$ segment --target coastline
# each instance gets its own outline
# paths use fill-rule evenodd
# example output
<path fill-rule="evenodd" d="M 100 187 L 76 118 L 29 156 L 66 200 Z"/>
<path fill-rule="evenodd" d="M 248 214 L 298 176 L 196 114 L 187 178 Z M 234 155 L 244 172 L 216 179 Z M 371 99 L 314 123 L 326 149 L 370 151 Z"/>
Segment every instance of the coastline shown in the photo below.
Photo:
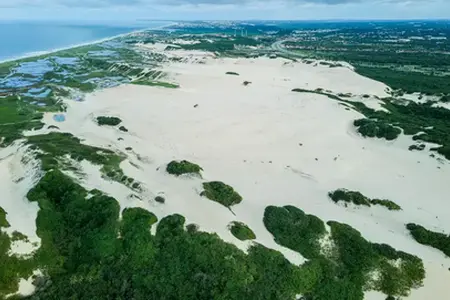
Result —
<path fill-rule="evenodd" d="M 54 117 L 62 113 L 45 109 L 41 129 L 31 127 L 24 131 L 24 140 L 42 141 L 38 148 L 53 143 L 70 154 L 100 153 L 104 150 L 118 154 L 124 159 L 112 167 L 113 175 L 105 174 L 107 166 L 86 155 L 80 160 L 52 149 L 59 165 L 57 169 L 94 196 L 99 192 L 109 195 L 124 217 L 130 210 L 140 209 L 154 215 L 163 225 L 165 219 L 178 214 L 202 232 L 216 235 L 249 256 L 253 242 L 240 240 L 229 231 L 231 222 L 242 222 L 255 232 L 254 242 L 282 255 L 293 266 L 306 269 L 307 257 L 276 240 L 277 236 L 264 222 L 266 211 L 271 206 L 294 206 L 324 221 L 341 222 L 348 225 L 370 243 L 391 245 L 394 249 L 419 257 L 424 264 L 426 275 L 422 288 L 416 285 L 405 299 L 418 300 L 437 294 L 438 298 L 445 294 L 449 260 L 443 254 L 415 242 L 404 225 L 413 221 L 430 228 L 447 228 L 450 224 L 446 216 L 445 199 L 449 189 L 445 184 L 445 176 L 450 170 L 447 163 L 437 160 L 423 152 L 410 151 L 411 136 L 401 135 L 394 141 L 362 138 L 354 126 L 354 120 L 365 116 L 342 101 L 324 96 L 328 93 L 334 95 L 339 92 L 375 110 L 383 109 L 383 99 L 389 96 L 386 85 L 362 76 L 350 69 L 270 57 L 247 58 L 217 57 L 208 51 L 178 49 L 166 50 L 167 43 L 135 43 L 142 36 L 133 34 L 146 31 L 152 36 L 157 28 L 139 30 L 68 48 L 33 55 L 4 64 L 7 68 L 27 66 L 30 61 L 47 61 L 69 49 L 68 55 L 93 50 L 84 46 L 128 36 L 134 42 L 130 48 L 121 40 L 116 43 L 129 49 L 141 48 L 138 53 L 159 54 L 169 57 L 148 74 L 149 81 L 96 89 L 86 93 L 85 101 L 64 98 L 64 120 Z M 8 193 L 3 204 L 10 227 L 6 231 L 12 238 L 15 230 L 25 234 L 30 241 L 16 241 L 10 246 L 13 255 L 26 255 L 49 242 L 35 235 L 44 228 L 37 222 L 31 224 L 22 220 L 36 220 L 39 212 L 53 212 L 44 207 L 31 206 L 27 194 L 37 183 L 45 159 L 26 158 L 36 150 L 18 142 L 0 150 L 0 164 L 4 173 L 3 189 Z M 332 203 L 327 194 L 339 188 L 361 191 L 365 195 L 393 200 L 403 207 L 399 212 L 376 206 L 365 207 Z M 230 209 L 202 196 L 204 183 L 218 180 L 230 184 L 243 198 L 242 202 Z M 203 168 L 201 177 L 185 176 L 175 177 L 165 171 L 168 162 L 182 159 L 197 163 Z M 34 293 L 34 288 L 30 277 L 22 275 L 18 290 L 20 294 Z M 97 117 L 120 118 L 120 126 L 99 126 Z M 388 294 L 373 290 L 365 293 L 364 300 L 384 300 Z M 403 278 L 401 260 L 385 259 L 388 264 L 399 268 L 399 276 Z M 329 225 L 322 241 L 331 243 L 333 225 Z M 107 66 L 103 69 L 127 75 L 131 73 Z M 77 138 L 79 143 L 66 140 L 66 133 Z M 323 243 L 325 251 L 329 246 L 338 251 L 337 245 Z M 144 63 L 132 58 L 141 68 Z M 157 235 L 156 227 L 151 227 L 152 234 Z M 164 202 L 157 202 L 158 197 L 164 198 Z M 84 78 L 78 82 L 83 88 Z"/>
<path fill-rule="evenodd" d="M 8 58 L 0 61 L 0 65 L 7 63 L 11 63 L 22 60 L 27 59 L 36 58 L 58 52 L 72 49 L 97 44 L 116 39 L 117 38 L 124 37 L 133 34 L 147 31 L 152 30 L 160 30 L 177 23 L 172 21 L 171 23 L 164 25 L 136 30 L 130 32 L 112 36 L 104 38 L 98 40 L 90 41 L 78 44 L 75 44 L 64 47 L 48 50 L 39 51 L 35 52 L 29 52 L 23 55 L 17 56 L 12 58 Z"/>

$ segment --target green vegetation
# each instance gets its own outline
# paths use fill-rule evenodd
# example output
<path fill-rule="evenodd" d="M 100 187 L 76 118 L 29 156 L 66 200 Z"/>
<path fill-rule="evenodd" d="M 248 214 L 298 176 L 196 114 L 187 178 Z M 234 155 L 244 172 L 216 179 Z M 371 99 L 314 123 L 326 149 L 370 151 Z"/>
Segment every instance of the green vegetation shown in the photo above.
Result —
<path fill-rule="evenodd" d="M 232 75 L 239 76 L 239 73 L 228 71 L 230 72 L 226 72 L 226 75 Z"/>
<path fill-rule="evenodd" d="M 298 252 L 304 257 L 309 259 L 317 257 L 320 255 L 320 248 L 319 239 L 326 234 L 324 222 L 315 216 L 306 214 L 301 210 L 293 206 L 278 207 L 272 206 L 268 206 L 265 210 L 263 221 L 266 228 L 274 237 L 277 243 Z"/>
<path fill-rule="evenodd" d="M 29 200 L 38 202 L 40 209 L 37 220 L 37 232 L 43 243 L 35 255 L 37 266 L 46 274 L 40 280 L 36 294 L 24 298 L 29 300 L 46 299 L 230 299 L 294 299 L 297 293 L 309 293 L 318 282 L 317 265 L 308 263 L 301 267 L 290 264 L 282 254 L 258 244 L 251 246 L 246 254 L 235 246 L 224 242 L 217 235 L 198 231 L 195 226 L 188 225 L 189 231 L 184 230 L 185 220 L 182 215 L 171 215 L 161 220 L 157 226 L 156 235 L 151 234 L 150 229 L 158 220 L 152 213 L 140 208 L 126 208 L 119 219 L 120 209 L 116 199 L 101 195 L 96 195 L 86 200 L 87 191 L 59 171 L 49 171 L 28 194 Z"/>
<path fill-rule="evenodd" d="M 235 50 L 235 45 L 242 46 L 256 46 L 262 42 L 257 40 L 250 37 L 242 37 L 238 36 L 236 37 L 228 36 L 223 38 L 219 38 L 213 35 L 208 37 L 211 38 L 207 40 L 202 36 L 199 43 L 191 44 L 180 44 L 176 46 L 188 50 L 201 50 L 213 52 L 223 53 L 227 53 Z"/>
<path fill-rule="evenodd" d="M 128 129 L 126 127 L 122 126 L 121 127 L 120 125 L 119 130 L 123 132 L 128 132 Z"/>
<path fill-rule="evenodd" d="M 382 121 L 375 120 L 369 119 L 359 119 L 354 121 L 354 125 L 358 128 L 358 132 L 362 134 L 365 137 L 371 137 L 384 138 L 387 140 L 393 140 L 397 138 L 401 133 L 400 129 Z"/>
<path fill-rule="evenodd" d="M 395 89 L 397 89 L 409 93 L 419 92 L 430 95 L 441 93 L 450 93 L 450 76 L 441 76 L 434 74 L 424 74 L 424 72 L 418 72 L 395 70 L 391 68 L 358 66 L 355 71 L 362 75 L 384 83 Z"/>
<path fill-rule="evenodd" d="M 198 165 L 185 160 L 181 160 L 183 161 L 173 161 L 168 164 L 166 168 L 166 171 L 170 174 L 178 176 L 185 174 L 194 174 L 201 175 L 200 171 L 204 170 Z"/>
<path fill-rule="evenodd" d="M 431 231 L 421 226 L 416 224 L 411 223 L 406 225 L 407 228 L 410 232 L 413 237 L 417 242 L 421 244 L 430 246 L 439 250 L 449 257 L 450 257 L 450 235 L 445 234 Z"/>
<path fill-rule="evenodd" d="M 7 220 L 6 217 L 7 214 L 5 210 L 1 207 L 0 208 L 0 228 L 6 228 L 10 226 L 10 225 Z"/>
<path fill-rule="evenodd" d="M 389 200 L 371 199 L 356 191 L 351 191 L 344 189 L 339 189 L 329 193 L 329 197 L 336 203 L 340 201 L 343 201 L 347 203 L 352 203 L 356 205 L 366 205 L 364 206 L 379 205 L 383 206 L 391 210 L 401 210 L 401 207 L 394 202 Z"/>
<path fill-rule="evenodd" d="M 328 194 L 331 199 L 336 203 L 340 201 L 343 201 L 348 203 L 352 203 L 356 205 L 361 205 L 370 206 L 370 199 L 363 195 L 359 192 L 355 191 L 351 191 L 344 189 L 339 189 L 335 191 Z"/>
<path fill-rule="evenodd" d="M 219 203 L 229 208 L 234 205 L 238 204 L 242 201 L 242 197 L 230 186 L 218 181 L 210 182 L 203 183 L 204 190 L 201 194 L 201 196 L 204 196 L 211 200 Z"/>
<path fill-rule="evenodd" d="M 177 84 L 165 82 L 157 81 L 151 81 L 139 80 L 138 80 L 130 82 L 133 84 L 139 85 L 154 86 L 168 88 L 179 88 L 179 85 Z"/>
<path fill-rule="evenodd" d="M 256 236 L 252 230 L 245 224 L 241 222 L 231 222 L 229 226 L 230 232 L 238 239 L 242 241 L 256 239 Z"/>
<path fill-rule="evenodd" d="M 302 266 L 302 270 L 308 270 L 310 285 L 309 292 L 303 294 L 307 299 L 330 300 L 328 299 L 338 300 L 349 299 L 362 300 L 364 296 L 363 291 L 368 290 L 376 290 L 392 296 L 406 296 L 412 288 L 420 287 L 425 276 L 425 272 L 422 261 L 414 256 L 394 249 L 388 245 L 371 243 L 364 239 L 358 231 L 347 225 L 332 221 L 327 223 L 331 229 L 331 238 L 334 243 L 321 250 L 319 241 L 327 233 L 323 221 L 314 216 L 307 215 L 299 209 L 291 206 L 281 207 L 268 206 L 264 215 L 264 223 L 266 227 L 274 236 L 276 243 L 298 252 L 310 260 Z M 381 275 L 377 278 L 373 278 L 374 271 Z M 316 274 L 313 281 L 310 274 Z"/>
<path fill-rule="evenodd" d="M 40 129 L 45 125 L 41 121 L 43 115 L 40 108 L 25 101 L 16 96 L 9 96 L 4 98 L 0 98 L 0 146 L 5 147 L 9 145 L 17 139 L 23 138 L 23 131 L 35 129 Z"/>
<path fill-rule="evenodd" d="M 156 202 L 164 204 L 165 202 L 165 198 L 161 196 L 156 196 L 155 199 Z"/>
<path fill-rule="evenodd" d="M 123 158 L 112 151 L 105 149 L 82 144 L 80 139 L 69 133 L 52 132 L 44 135 L 37 135 L 28 137 L 27 143 L 34 149 L 38 149 L 41 151 L 36 151 L 36 157 L 42 161 L 42 166 L 43 170 L 57 169 L 58 164 L 58 160 L 68 156 L 73 159 L 78 161 L 87 160 L 92 163 L 106 167 L 117 168 Z"/>
<path fill-rule="evenodd" d="M 104 125 L 111 126 L 115 126 L 119 125 L 122 121 L 120 118 L 116 117 L 99 116 L 98 118 L 97 116 L 97 121 L 98 125 L 102 126 Z"/>
<path fill-rule="evenodd" d="M 379 205 L 384 206 L 390 210 L 402 210 L 402 208 L 394 202 L 389 200 L 373 199 L 369 202 L 373 205 Z"/>
<path fill-rule="evenodd" d="M 416 144 L 409 146 L 408 150 L 409 149 L 411 151 L 417 150 L 418 151 L 423 151 L 425 149 L 426 145 L 422 143 L 417 145 Z"/>
<path fill-rule="evenodd" d="M 141 191 L 141 185 L 132 178 L 125 175 L 119 165 L 125 157 L 110 150 L 82 144 L 80 139 L 68 133 L 53 132 L 45 135 L 37 135 L 28 137 L 27 143 L 34 151 L 35 157 L 41 160 L 42 164 L 42 169 L 45 171 L 61 168 L 65 168 L 65 161 L 67 157 L 77 161 L 86 160 L 94 164 L 102 166 L 101 171 L 107 177 L 123 184 L 135 190 Z"/>
<path fill-rule="evenodd" d="M 385 103 L 381 105 L 389 112 L 369 108 L 360 102 L 345 100 L 333 94 L 317 90 L 294 89 L 293 91 L 321 94 L 339 102 L 352 105 L 353 109 L 365 115 L 367 119 L 361 119 L 354 122 L 355 126 L 359 127 L 358 130 L 364 136 L 384 138 L 391 140 L 396 138 L 401 132 L 399 128 L 403 129 L 404 135 L 413 135 L 413 140 L 434 143 L 442 146 L 429 149 L 435 151 L 444 156 L 450 160 L 450 121 L 450 111 L 445 108 L 432 106 L 433 102 L 420 103 L 394 98 L 385 98 L 380 100 Z"/>
<path fill-rule="evenodd" d="M 387 295 L 407 296 L 411 288 L 416 288 L 420 287 L 425 276 L 425 272 L 422 261 L 419 258 L 401 251 L 397 251 L 388 245 L 371 243 L 364 239 L 358 231 L 345 224 L 330 221 L 328 224 L 331 228 L 331 232 L 332 238 L 339 252 L 339 260 L 347 273 L 347 279 L 356 286 L 363 287 L 371 281 L 370 275 L 371 271 L 378 270 L 381 275 L 379 279 L 372 283 L 375 290 L 379 290 Z M 392 262 L 400 259 L 400 264 L 396 267 Z"/>
<path fill-rule="evenodd" d="M 14 293 L 18 288 L 18 284 L 21 277 L 26 278 L 32 275 L 34 262 L 30 259 L 26 259 L 9 253 L 11 249 L 11 243 L 18 240 L 23 237 L 27 238 L 22 234 L 15 231 L 12 238 L 9 237 L 7 233 L 3 232 L 1 228 L 7 228 L 11 226 L 6 219 L 6 211 L 0 206 L 0 259 L 1 263 L 0 274 L 0 299 L 5 299 L 6 294 Z"/>

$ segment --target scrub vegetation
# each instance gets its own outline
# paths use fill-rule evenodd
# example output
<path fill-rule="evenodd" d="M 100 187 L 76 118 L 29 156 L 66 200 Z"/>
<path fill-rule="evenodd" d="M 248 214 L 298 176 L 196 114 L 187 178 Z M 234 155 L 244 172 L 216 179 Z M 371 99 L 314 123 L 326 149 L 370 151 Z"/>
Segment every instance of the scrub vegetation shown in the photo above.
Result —
<path fill-rule="evenodd" d="M 24 235 L 16 231 L 12 238 L 2 229 L 10 227 L 10 225 L 6 219 L 6 211 L 0 206 L 0 259 L 1 263 L 0 272 L 0 299 L 4 299 L 7 294 L 14 293 L 18 288 L 19 281 L 21 277 L 26 278 L 31 277 L 34 266 L 34 262 L 33 259 L 23 258 L 14 254 L 10 253 L 12 242 L 16 241 L 18 236 L 22 237 Z"/>
<path fill-rule="evenodd" d="M 388 140 L 396 139 L 401 132 L 399 128 L 403 129 L 403 134 L 412 136 L 413 140 L 420 142 L 428 142 L 442 145 L 429 150 L 435 151 L 450 160 L 450 121 L 450 110 L 440 107 L 434 107 L 433 102 L 419 103 L 390 97 L 381 99 L 382 105 L 388 112 L 372 109 L 366 106 L 362 102 L 348 100 L 327 92 L 316 90 L 294 89 L 293 91 L 300 92 L 320 94 L 344 104 L 350 104 L 353 109 L 365 115 L 366 119 L 355 120 L 354 124 L 363 136 L 384 138 Z"/>
<path fill-rule="evenodd" d="M 201 195 L 211 200 L 219 203 L 229 208 L 234 205 L 238 204 L 242 201 L 242 197 L 230 186 L 222 182 L 216 181 L 212 181 L 214 182 L 209 182 L 203 183 L 204 190 Z"/>
<path fill-rule="evenodd" d="M 415 240 L 421 244 L 430 246 L 439 250 L 449 257 L 450 257 L 450 235 L 442 233 L 430 231 L 422 226 L 415 224 L 411 223 L 406 226 Z"/>
<path fill-rule="evenodd" d="M 150 228 L 158 221 L 155 215 L 141 208 L 127 208 L 121 214 L 118 202 L 113 198 L 100 194 L 87 199 L 88 192 L 57 169 L 47 173 L 28 194 L 28 200 L 38 203 L 40 209 L 37 220 L 37 231 L 42 243 L 33 259 L 36 267 L 43 270 L 44 275 L 35 281 L 39 285 L 35 293 L 25 299 L 152 299 L 292 299 L 298 294 L 309 292 L 318 279 L 314 266 L 300 267 L 290 264 L 282 254 L 258 244 L 251 246 L 246 254 L 235 246 L 225 242 L 216 235 L 195 230 L 185 231 L 185 218 L 180 215 L 173 215 L 163 218 L 157 226 L 156 235 L 150 234 Z M 18 271 L 15 264 L 13 271 Z"/>
<path fill-rule="evenodd" d="M 41 120 L 43 116 L 42 109 L 37 106 L 22 100 L 16 96 L 9 96 L 5 98 L 0 98 L 0 147 L 6 147 L 16 140 L 23 138 L 23 131 L 43 128 L 44 124 Z"/>
<path fill-rule="evenodd" d="M 238 239 L 242 241 L 256 239 L 256 236 L 252 230 L 245 224 L 241 222 L 235 222 L 237 221 L 230 223 L 229 228 L 231 233 Z"/>
<path fill-rule="evenodd" d="M 198 165 L 194 163 L 190 162 L 186 160 L 181 160 L 183 161 L 173 161 L 168 164 L 166 168 L 166 171 L 170 174 L 178 176 L 185 174 L 196 174 L 201 176 L 201 172 L 203 169 Z"/>
<path fill-rule="evenodd" d="M 116 117 L 103 116 L 99 116 L 98 118 L 97 116 L 97 121 L 98 125 L 102 126 L 104 125 L 111 126 L 115 126 L 119 125 L 122 121 L 120 118 Z"/>
<path fill-rule="evenodd" d="M 308 298 L 324 300 L 363 299 L 363 290 L 370 289 L 380 291 L 387 295 L 394 296 L 406 296 L 412 288 L 420 287 L 425 276 L 423 264 L 419 258 L 401 251 L 397 251 L 388 245 L 371 243 L 363 238 L 359 232 L 348 225 L 332 221 L 327 223 L 332 232 L 327 233 L 324 222 L 317 217 L 305 214 L 302 210 L 292 206 L 278 207 L 270 206 L 265 209 L 264 220 L 265 227 L 274 235 L 276 243 L 298 252 L 310 260 L 301 268 L 314 270 L 316 277 L 311 286 L 310 291 L 303 295 Z M 321 252 L 319 240 L 329 233 L 333 242 L 332 248 Z M 381 275 L 376 279 L 371 275 L 377 272 Z M 399 260 L 398 264 L 392 263 Z"/>
<path fill-rule="evenodd" d="M 389 210 L 393 210 L 396 211 L 401 210 L 401 207 L 394 202 L 389 200 L 371 199 L 365 196 L 357 191 L 352 191 L 344 189 L 339 189 L 329 193 L 329 197 L 336 203 L 342 201 L 348 203 L 352 203 L 356 205 L 362 205 L 370 207 L 372 205 L 380 205 L 385 207 Z"/>

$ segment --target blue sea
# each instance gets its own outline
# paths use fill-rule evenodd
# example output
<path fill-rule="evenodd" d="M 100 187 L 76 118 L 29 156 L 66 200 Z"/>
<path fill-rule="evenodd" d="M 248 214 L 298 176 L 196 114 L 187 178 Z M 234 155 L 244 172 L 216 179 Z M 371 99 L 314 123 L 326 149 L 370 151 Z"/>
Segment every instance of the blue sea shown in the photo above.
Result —
<path fill-rule="evenodd" d="M 13 21 L 7 22 L 4 21 L 0 23 L 0 62 L 6 60 L 32 55 L 77 45 L 96 41 L 115 36 L 147 28 L 153 28 L 167 24 L 163 22 L 152 22 L 147 24 L 119 25 L 96 24 L 92 25 L 82 24 L 69 24 L 50 22 L 27 22 Z"/>

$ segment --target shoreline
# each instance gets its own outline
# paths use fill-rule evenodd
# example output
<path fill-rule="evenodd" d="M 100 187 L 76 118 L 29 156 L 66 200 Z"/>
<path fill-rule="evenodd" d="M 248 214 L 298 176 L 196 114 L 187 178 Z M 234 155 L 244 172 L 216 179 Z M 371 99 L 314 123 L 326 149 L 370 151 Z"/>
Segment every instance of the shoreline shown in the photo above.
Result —
<path fill-rule="evenodd" d="M 132 34 L 137 33 L 153 30 L 160 30 L 166 27 L 171 25 L 176 24 L 176 22 L 172 22 L 168 24 L 155 27 L 141 29 L 108 37 L 97 40 L 71 45 L 64 47 L 48 50 L 39 51 L 33 52 L 29 52 L 23 55 L 11 58 L 3 59 L 5 60 L 0 60 L 0 66 L 3 64 L 33 58 L 37 58 L 41 56 L 48 55 L 50 54 L 85 46 L 99 44 L 104 42 L 113 40 L 117 38 L 124 37 Z"/>

